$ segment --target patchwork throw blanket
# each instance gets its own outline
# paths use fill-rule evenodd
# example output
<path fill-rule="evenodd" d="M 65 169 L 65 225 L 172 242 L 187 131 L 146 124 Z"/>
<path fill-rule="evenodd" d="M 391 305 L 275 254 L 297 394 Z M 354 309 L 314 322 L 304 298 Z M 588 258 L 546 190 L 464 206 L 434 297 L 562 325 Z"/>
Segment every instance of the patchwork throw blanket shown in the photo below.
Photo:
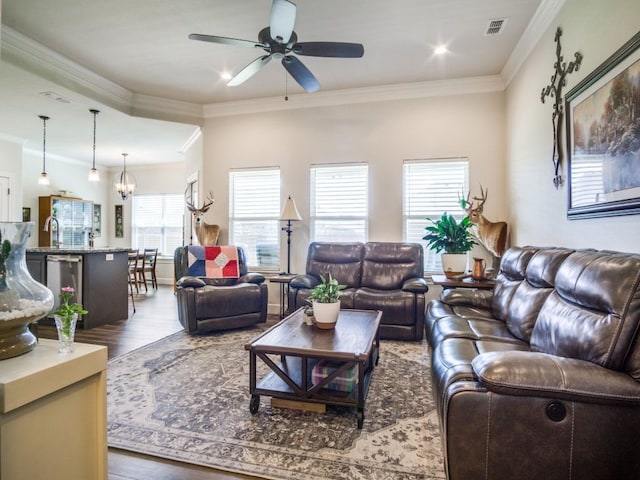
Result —
<path fill-rule="evenodd" d="M 200 246 L 190 245 L 188 248 L 188 273 L 192 276 L 200 276 L 210 278 L 239 278 L 239 264 L 237 247 L 233 246 Z"/>

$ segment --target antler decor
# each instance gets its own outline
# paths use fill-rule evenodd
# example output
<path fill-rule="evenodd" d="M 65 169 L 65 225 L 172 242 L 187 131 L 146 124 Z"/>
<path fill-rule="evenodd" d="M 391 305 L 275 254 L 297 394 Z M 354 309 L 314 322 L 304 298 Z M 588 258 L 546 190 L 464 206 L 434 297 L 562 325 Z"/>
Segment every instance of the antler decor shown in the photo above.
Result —
<path fill-rule="evenodd" d="M 578 70 L 583 57 L 580 52 L 574 52 L 575 60 L 571 62 L 567 65 L 561 53 L 561 49 L 560 38 L 562 34 L 562 29 L 558 27 L 555 34 L 556 52 L 556 61 L 554 65 L 555 72 L 551 78 L 551 83 L 542 89 L 541 96 L 542 103 L 545 103 L 545 97 L 549 96 L 555 98 L 553 106 L 552 120 L 554 141 L 553 146 L 553 155 L 552 159 L 555 171 L 553 182 L 556 188 L 559 188 L 563 180 L 560 171 L 563 156 L 561 146 L 563 108 L 562 101 L 562 89 L 566 84 L 566 76 L 574 71 Z"/>

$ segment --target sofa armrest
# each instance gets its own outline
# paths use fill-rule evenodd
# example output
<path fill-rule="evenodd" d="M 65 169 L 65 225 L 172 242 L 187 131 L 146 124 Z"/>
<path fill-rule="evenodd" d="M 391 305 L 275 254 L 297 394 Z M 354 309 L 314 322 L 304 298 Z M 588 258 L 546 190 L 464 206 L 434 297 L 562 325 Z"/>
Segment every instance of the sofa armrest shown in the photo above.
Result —
<path fill-rule="evenodd" d="M 493 292 L 488 290 L 468 289 L 446 289 L 441 292 L 440 299 L 444 303 L 453 306 L 470 306 L 490 310 L 492 309 Z"/>
<path fill-rule="evenodd" d="M 257 285 L 261 284 L 265 281 L 265 277 L 261 274 L 256 272 L 250 272 L 242 276 L 237 279 L 237 283 L 248 283 L 257 284 Z"/>
<path fill-rule="evenodd" d="M 546 397 L 600 404 L 640 405 L 640 384 L 630 376 L 622 372 L 608 369 L 588 361 L 555 356 L 538 352 L 505 351 L 481 353 L 472 360 L 472 367 L 481 384 L 492 392 L 509 395 Z"/>
<path fill-rule="evenodd" d="M 204 286 L 208 284 L 202 279 L 198 277 L 188 276 L 184 276 L 179 279 L 176 283 L 177 288 L 188 288 L 186 287 L 199 288 Z"/>
<path fill-rule="evenodd" d="M 428 292 L 428 285 L 427 281 L 423 278 L 412 278 L 403 282 L 401 289 L 405 291 L 418 294 L 422 294 Z"/>
<path fill-rule="evenodd" d="M 301 288 L 311 289 L 320 284 L 321 280 L 317 277 L 312 275 L 306 274 L 304 275 L 299 275 L 293 278 L 289 284 L 291 289 Z"/>

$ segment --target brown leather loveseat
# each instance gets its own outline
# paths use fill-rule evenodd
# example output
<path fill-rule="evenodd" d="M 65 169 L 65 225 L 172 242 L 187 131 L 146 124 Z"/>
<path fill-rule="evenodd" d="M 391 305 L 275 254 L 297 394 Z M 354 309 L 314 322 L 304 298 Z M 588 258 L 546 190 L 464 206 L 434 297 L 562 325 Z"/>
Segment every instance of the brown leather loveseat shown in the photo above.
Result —
<path fill-rule="evenodd" d="M 450 480 L 489 479 L 601 480 L 605 479 L 628 480 L 640 478 L 640 458 L 637 441 L 640 433 L 640 255 L 606 251 L 524 247 L 508 249 L 503 258 L 494 291 L 446 290 L 440 299 L 429 302 L 426 323 L 427 338 L 432 348 L 432 389 L 439 416 L 447 475 Z"/>
<path fill-rule="evenodd" d="M 289 296 L 289 306 L 291 310 L 306 306 L 312 288 L 321 282 L 321 276 L 326 278 L 329 273 L 342 284 L 348 286 L 341 298 L 341 308 L 345 309 L 382 310 L 380 338 L 404 340 L 422 340 L 424 331 L 425 305 L 425 294 L 428 290 L 427 282 L 423 277 L 424 254 L 421 244 L 379 242 L 357 243 L 330 243 L 314 242 L 309 245 L 306 267 L 306 274 L 295 277 L 290 283 Z"/>

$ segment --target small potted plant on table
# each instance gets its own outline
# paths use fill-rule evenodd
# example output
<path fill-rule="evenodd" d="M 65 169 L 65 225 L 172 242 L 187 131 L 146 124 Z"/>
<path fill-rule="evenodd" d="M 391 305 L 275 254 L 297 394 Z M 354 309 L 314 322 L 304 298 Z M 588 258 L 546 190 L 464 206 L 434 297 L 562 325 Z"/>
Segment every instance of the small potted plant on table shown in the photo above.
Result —
<path fill-rule="evenodd" d="M 327 278 L 321 277 L 321 283 L 312 289 L 311 294 L 309 299 L 312 303 L 313 314 L 315 318 L 318 328 L 323 329 L 331 329 L 335 327 L 340 309 L 340 303 L 339 299 L 346 286 L 341 284 L 329 274 Z"/>
<path fill-rule="evenodd" d="M 459 222 L 451 215 L 444 212 L 439 220 L 426 219 L 433 223 L 424 229 L 429 233 L 422 238 L 428 242 L 429 248 L 437 253 L 442 252 L 441 259 L 444 273 L 449 278 L 453 278 L 464 274 L 467 263 L 467 254 L 473 247 L 476 243 L 470 230 L 471 224 L 469 217 L 465 217 Z"/>

